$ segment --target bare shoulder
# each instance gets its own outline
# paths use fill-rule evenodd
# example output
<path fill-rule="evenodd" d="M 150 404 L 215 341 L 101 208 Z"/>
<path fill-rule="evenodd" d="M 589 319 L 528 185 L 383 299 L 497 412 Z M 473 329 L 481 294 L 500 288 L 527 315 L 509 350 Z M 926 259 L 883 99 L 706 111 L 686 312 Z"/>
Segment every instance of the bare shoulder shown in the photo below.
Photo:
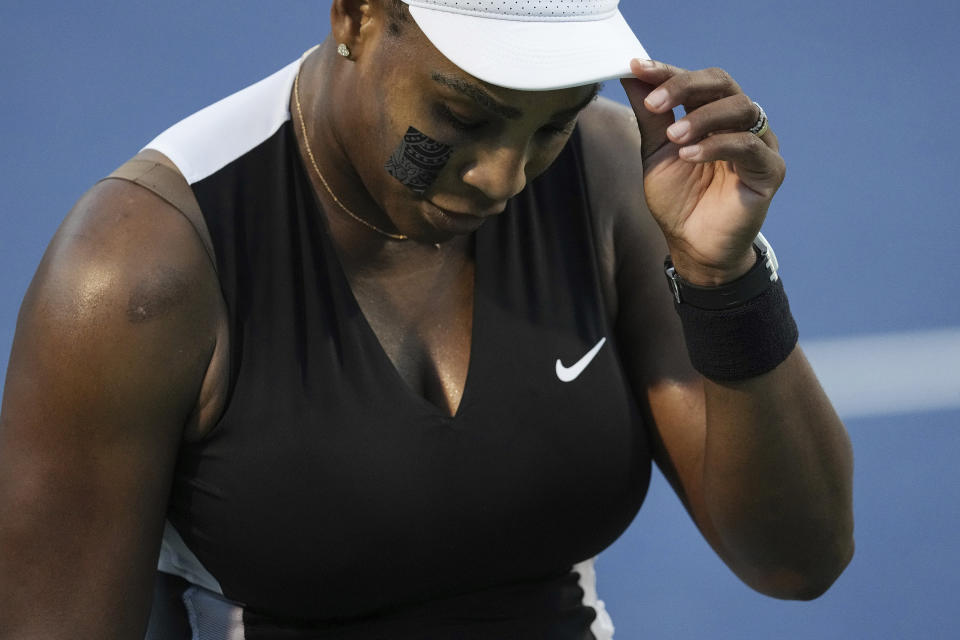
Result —
<path fill-rule="evenodd" d="M 207 297 L 217 279 L 202 244 L 191 225 L 174 207 L 146 189 L 125 180 L 108 179 L 97 183 L 68 214 L 49 245 L 25 300 L 27 310 L 36 298 L 43 300 L 46 310 L 59 321 L 80 325 L 92 321 L 128 331 L 127 325 L 140 326 L 159 320 L 190 316 L 199 324 L 210 320 L 212 308 Z M 163 331 L 162 323 L 154 330 Z"/>
<path fill-rule="evenodd" d="M 641 137 L 635 116 L 631 107 L 600 97 L 581 114 L 580 123 L 585 169 L 590 187 L 591 200 L 598 214 L 608 219 L 611 226 L 616 225 L 619 233 L 624 226 L 634 227 L 660 246 L 659 231 L 647 207 L 643 187 L 643 161 L 641 153 Z"/>
<path fill-rule="evenodd" d="M 34 285 L 41 295 L 56 292 L 58 297 L 67 291 L 88 291 L 79 319 L 88 316 L 90 311 L 98 311 L 107 321 L 122 308 L 125 320 L 137 323 L 158 317 L 189 301 L 189 283 L 200 275 L 189 239 L 175 217 L 166 211 L 167 205 L 140 187 L 124 181 L 108 180 L 98 184 L 84 196 L 63 222 L 46 253 Z M 81 302 L 66 296 L 63 302 Z"/>
<path fill-rule="evenodd" d="M 662 283 L 657 278 L 665 249 L 665 242 L 647 207 L 643 189 L 643 171 L 640 134 L 632 108 L 601 97 L 584 110 L 578 124 L 581 134 L 584 169 L 594 221 L 595 237 L 603 271 L 607 297 L 613 296 L 612 315 L 617 316 L 623 312 L 624 294 L 632 298 Z M 625 292 L 623 284 L 627 277 L 630 283 Z"/>
<path fill-rule="evenodd" d="M 611 206 L 618 211 L 635 205 L 635 196 L 642 195 L 642 162 L 640 152 L 640 135 L 635 117 L 630 108 L 603 97 L 596 99 L 581 115 L 578 124 L 581 135 L 585 169 L 591 190 L 591 197 L 603 212 L 611 212 Z"/>
<path fill-rule="evenodd" d="M 640 136 L 635 115 L 630 107 L 603 97 L 599 97 L 583 111 L 578 121 L 584 140 L 584 145 L 592 145 L 600 149 L 636 154 L 639 159 L 640 147 Z M 603 157 L 610 157 L 605 152 L 595 158 L 601 162 Z"/>
<path fill-rule="evenodd" d="M 150 406 L 178 436 L 200 416 L 197 402 L 221 335 L 222 315 L 218 283 L 210 259 L 192 226 L 173 206 L 145 188 L 125 180 L 109 179 L 99 182 L 83 196 L 65 218 L 46 251 L 22 303 L 10 361 L 3 410 L 5 419 L 30 406 L 20 401 L 40 391 L 20 386 L 20 380 L 41 380 L 57 399 L 90 392 L 90 401 L 109 404 L 109 400 L 140 402 L 146 412 Z M 85 387 L 93 371 L 101 382 L 116 378 L 115 394 L 107 396 Z M 153 414 L 140 417 L 150 423 Z"/>
<path fill-rule="evenodd" d="M 152 192 L 128 180 L 106 179 L 96 184 L 72 209 L 51 241 L 24 302 L 24 312 L 29 312 L 35 299 L 43 305 L 49 321 L 56 321 L 58 332 L 86 332 L 89 348 L 97 348 L 96 337 L 105 335 L 103 329 L 109 327 L 114 341 L 125 337 L 141 350 L 156 346 L 199 359 L 203 367 L 201 381 L 200 406 L 192 407 L 188 422 L 207 422 L 225 381 L 213 380 L 225 367 L 210 368 L 225 350 L 226 336 L 224 307 L 214 266 L 195 227 L 178 209 Z M 160 153 L 146 152 L 137 157 L 169 164 Z M 181 187 L 192 196 L 185 180 Z"/>

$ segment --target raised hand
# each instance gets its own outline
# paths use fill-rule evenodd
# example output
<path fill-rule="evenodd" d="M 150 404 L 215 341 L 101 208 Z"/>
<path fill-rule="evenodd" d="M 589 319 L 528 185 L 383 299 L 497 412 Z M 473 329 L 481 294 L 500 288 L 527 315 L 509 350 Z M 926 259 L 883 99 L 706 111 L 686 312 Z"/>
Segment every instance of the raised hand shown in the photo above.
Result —
<path fill-rule="evenodd" d="M 760 137 L 748 131 L 759 118 L 759 109 L 723 69 L 689 71 L 659 62 L 634 60 L 630 68 L 636 77 L 621 80 L 635 113 L 642 138 L 644 185 L 647 203 L 666 238 L 677 271 L 685 280 L 707 286 L 733 280 L 751 267 L 756 259 L 751 245 L 764 220 L 772 198 L 784 179 L 785 167 L 775 134 L 768 130 Z M 682 104 L 687 114 L 676 122 L 671 109 Z"/>

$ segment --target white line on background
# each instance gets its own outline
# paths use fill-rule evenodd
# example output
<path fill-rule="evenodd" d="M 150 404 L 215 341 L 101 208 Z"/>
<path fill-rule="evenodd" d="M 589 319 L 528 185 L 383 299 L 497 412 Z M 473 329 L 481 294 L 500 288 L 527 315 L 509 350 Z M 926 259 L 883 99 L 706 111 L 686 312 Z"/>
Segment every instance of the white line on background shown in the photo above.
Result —
<path fill-rule="evenodd" d="M 864 335 L 850 337 L 801 341 L 801 345 L 838 412 L 845 418 L 960 408 L 960 327 L 936 330 Z"/>

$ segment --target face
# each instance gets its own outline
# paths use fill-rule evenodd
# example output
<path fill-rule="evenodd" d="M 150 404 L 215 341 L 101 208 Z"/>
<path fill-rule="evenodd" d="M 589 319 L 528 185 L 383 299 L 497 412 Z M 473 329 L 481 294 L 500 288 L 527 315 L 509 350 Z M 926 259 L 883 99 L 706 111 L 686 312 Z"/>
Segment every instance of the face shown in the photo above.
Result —
<path fill-rule="evenodd" d="M 407 22 L 399 35 L 389 33 L 385 27 L 368 39 L 362 54 L 356 58 L 357 83 L 346 127 L 365 133 L 345 142 L 347 154 L 370 195 L 400 233 L 419 240 L 435 242 L 476 230 L 487 217 L 502 212 L 508 200 L 553 162 L 570 136 L 579 113 L 596 95 L 597 85 L 545 92 L 515 91 L 487 84 L 460 70 L 434 48 L 412 20 Z M 397 150 L 411 126 L 435 142 L 451 147 L 449 157 L 426 189 L 411 189 L 389 174 L 385 166 Z"/>

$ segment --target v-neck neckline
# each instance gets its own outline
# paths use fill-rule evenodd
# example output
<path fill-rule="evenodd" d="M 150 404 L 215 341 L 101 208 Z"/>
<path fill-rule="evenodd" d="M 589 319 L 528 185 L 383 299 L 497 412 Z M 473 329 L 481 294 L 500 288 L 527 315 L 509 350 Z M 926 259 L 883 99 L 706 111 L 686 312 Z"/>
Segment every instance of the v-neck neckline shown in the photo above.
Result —
<path fill-rule="evenodd" d="M 477 349 L 478 337 L 482 335 L 479 288 L 484 261 L 479 258 L 480 246 L 479 235 L 491 224 L 491 219 L 470 235 L 469 243 L 474 262 L 471 319 L 468 360 L 460 398 L 452 413 L 416 391 L 403 377 L 396 365 L 389 356 L 358 301 L 333 237 L 325 209 L 318 196 L 296 139 L 295 128 L 291 118 L 289 134 L 303 183 L 308 191 L 313 208 L 313 215 L 319 216 L 324 251 L 330 253 L 329 262 L 335 265 L 336 274 L 331 274 L 345 290 L 350 312 L 360 319 L 363 339 L 372 344 L 382 367 L 386 367 L 390 372 L 389 376 L 398 388 L 400 395 L 410 398 L 411 402 L 439 418 L 454 422 L 463 414 L 464 408 L 471 400 L 473 385 L 471 381 L 476 375 L 478 355 L 483 351 Z"/>
<path fill-rule="evenodd" d="M 477 236 L 480 230 L 473 233 L 470 239 L 474 260 L 471 319 L 468 360 L 459 401 L 452 414 L 445 408 L 431 401 L 417 391 L 404 379 L 396 365 L 390 358 L 379 337 L 374 330 L 357 298 L 346 272 L 332 236 L 324 218 L 325 239 L 328 250 L 332 252 L 332 259 L 337 268 L 337 277 L 345 288 L 351 309 L 362 322 L 363 338 L 375 346 L 375 351 L 382 366 L 390 369 L 390 376 L 401 390 L 401 394 L 410 397 L 412 401 L 441 418 L 455 422 L 462 414 L 465 403 L 469 401 L 472 387 L 471 380 L 475 375 L 474 370 L 477 365 L 477 355 L 483 351 L 476 348 L 481 325 L 480 321 L 478 285 L 481 275 L 481 263 L 477 256 Z M 325 215 L 321 207 L 319 215 Z"/>

